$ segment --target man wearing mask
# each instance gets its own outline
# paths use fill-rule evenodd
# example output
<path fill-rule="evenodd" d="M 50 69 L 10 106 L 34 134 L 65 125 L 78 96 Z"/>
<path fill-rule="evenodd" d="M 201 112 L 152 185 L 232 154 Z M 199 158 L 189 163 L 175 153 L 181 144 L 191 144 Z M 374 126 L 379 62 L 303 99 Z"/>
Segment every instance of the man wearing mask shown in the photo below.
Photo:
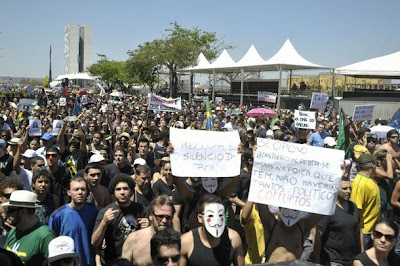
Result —
<path fill-rule="evenodd" d="M 199 206 L 198 219 L 201 226 L 190 231 L 181 236 L 181 240 L 182 244 L 180 265 L 229 265 L 233 263 L 235 265 L 244 265 L 244 256 L 242 248 L 242 243 L 240 237 L 237 232 L 229 228 L 225 228 L 225 209 L 220 198 L 213 194 L 207 194 L 200 199 Z"/>

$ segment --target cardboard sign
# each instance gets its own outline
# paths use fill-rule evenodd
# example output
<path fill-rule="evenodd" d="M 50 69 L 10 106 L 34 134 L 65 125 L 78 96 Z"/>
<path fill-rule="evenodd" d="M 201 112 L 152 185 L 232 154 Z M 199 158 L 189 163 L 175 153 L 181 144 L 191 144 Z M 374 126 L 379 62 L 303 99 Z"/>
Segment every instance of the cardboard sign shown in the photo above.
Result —
<path fill-rule="evenodd" d="M 149 99 L 149 109 L 152 110 L 161 111 L 176 112 L 180 112 L 182 108 L 181 103 L 181 97 L 173 99 L 168 99 L 154 94 L 150 94 Z"/>
<path fill-rule="evenodd" d="M 29 120 L 29 127 L 30 125 L 29 132 L 29 136 L 41 136 L 42 134 L 41 128 L 42 124 L 41 125 L 41 120 Z"/>
<path fill-rule="evenodd" d="M 181 177 L 232 177 L 240 174 L 241 156 L 237 152 L 238 146 L 240 142 L 238 131 L 226 132 L 221 132 L 197 130 L 187 130 L 174 128 L 170 128 L 170 139 L 175 152 L 171 155 L 171 166 L 173 175 Z"/>
<path fill-rule="evenodd" d="M 296 210 L 327 215 L 333 215 L 335 208 L 335 204 L 341 180 L 342 172 L 340 166 L 344 159 L 344 151 L 332 149 L 328 149 L 293 143 L 272 140 L 268 139 L 258 138 L 257 143 L 258 146 L 253 166 L 248 200 L 258 203 L 283 207 Z"/>
<path fill-rule="evenodd" d="M 352 119 L 353 121 L 357 121 L 372 120 L 373 110 L 374 110 L 374 106 L 373 104 L 371 105 L 356 105 L 354 110 Z"/>
<path fill-rule="evenodd" d="M 321 111 L 324 111 L 326 107 L 328 99 L 328 94 L 324 93 L 319 93 L 313 92 L 311 101 L 310 105 L 310 109 L 317 109 Z"/>
<path fill-rule="evenodd" d="M 63 121 L 61 120 L 53 120 L 52 134 L 55 135 L 59 135 L 59 133 L 63 125 Z"/>
<path fill-rule="evenodd" d="M 23 98 L 19 100 L 19 109 L 17 110 L 22 111 L 24 106 L 28 106 L 29 108 L 29 112 L 32 112 L 34 107 L 37 105 L 37 100 L 33 99 L 31 99 Z"/>
<path fill-rule="evenodd" d="M 59 106 L 66 106 L 67 103 L 66 98 L 62 97 L 60 98 L 59 99 Z"/>
<path fill-rule="evenodd" d="M 303 111 L 295 110 L 295 126 L 296 128 L 311 129 L 315 129 L 316 127 L 316 125 L 315 112 L 307 111 Z"/>
<path fill-rule="evenodd" d="M 258 101 L 263 101 L 271 103 L 275 103 L 276 101 L 277 94 L 275 93 L 270 92 L 266 91 L 258 91 Z"/>

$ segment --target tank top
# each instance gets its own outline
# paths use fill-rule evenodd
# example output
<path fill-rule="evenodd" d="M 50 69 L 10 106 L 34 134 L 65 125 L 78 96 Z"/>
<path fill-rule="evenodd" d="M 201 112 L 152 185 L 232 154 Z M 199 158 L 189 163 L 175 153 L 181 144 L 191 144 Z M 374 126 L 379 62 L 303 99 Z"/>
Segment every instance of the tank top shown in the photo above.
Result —
<path fill-rule="evenodd" d="M 192 230 L 194 244 L 193 251 L 191 255 L 188 259 L 188 265 L 213 265 L 230 266 L 233 262 L 235 257 L 235 253 L 228 235 L 228 228 L 225 229 L 221 237 L 220 242 L 217 246 L 213 248 L 209 248 L 204 245 L 201 240 L 198 232 L 199 228 L 197 228 Z"/>
<path fill-rule="evenodd" d="M 354 260 L 358 260 L 365 266 L 377 266 L 368 256 L 366 253 L 367 252 L 362 252 L 364 253 L 361 253 L 356 256 L 355 256 Z"/>

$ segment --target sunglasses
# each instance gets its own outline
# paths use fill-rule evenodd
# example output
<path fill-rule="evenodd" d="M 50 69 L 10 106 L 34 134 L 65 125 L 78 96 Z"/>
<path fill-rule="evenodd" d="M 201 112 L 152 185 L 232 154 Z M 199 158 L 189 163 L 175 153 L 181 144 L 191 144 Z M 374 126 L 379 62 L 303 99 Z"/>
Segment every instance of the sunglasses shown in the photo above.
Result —
<path fill-rule="evenodd" d="M 180 254 L 176 255 L 171 257 L 170 256 L 166 257 L 157 257 L 157 259 L 156 259 L 159 264 L 163 264 L 164 265 L 168 263 L 169 261 L 170 260 L 175 263 L 179 261 L 180 259 Z"/>
<path fill-rule="evenodd" d="M 160 222 L 165 218 L 167 221 L 172 220 L 173 217 L 169 215 L 157 215 L 153 213 L 153 214 L 156 218 L 158 222 Z"/>
<path fill-rule="evenodd" d="M 390 139 L 398 139 L 399 136 L 390 136 Z"/>
<path fill-rule="evenodd" d="M 382 239 L 381 238 L 383 235 L 387 241 L 392 242 L 395 238 L 396 240 L 396 236 L 387 234 L 384 234 L 378 231 L 374 230 L 373 233 L 374 237 L 378 239 Z"/>
<path fill-rule="evenodd" d="M 50 158 L 50 157 L 54 158 L 58 156 L 57 154 L 46 154 L 46 158 Z"/>
<path fill-rule="evenodd" d="M 4 193 L 3 192 L 2 196 L 8 199 L 10 199 L 11 193 L 6 194 Z"/>

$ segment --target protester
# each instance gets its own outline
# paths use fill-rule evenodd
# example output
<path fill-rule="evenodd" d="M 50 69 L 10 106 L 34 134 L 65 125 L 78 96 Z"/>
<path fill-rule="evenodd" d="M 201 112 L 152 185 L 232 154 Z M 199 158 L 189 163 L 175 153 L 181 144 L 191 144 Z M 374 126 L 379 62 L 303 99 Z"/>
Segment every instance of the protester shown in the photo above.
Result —
<path fill-rule="evenodd" d="M 71 237 L 65 236 L 60 236 L 55 238 L 49 243 L 48 248 L 48 262 L 49 266 L 75 266 L 77 261 L 79 258 L 79 254 L 75 253 L 75 248 L 74 241 Z"/>
<path fill-rule="evenodd" d="M 181 254 L 180 256 L 181 245 L 180 234 L 172 229 L 168 228 L 166 229 L 157 231 L 151 239 L 151 257 L 153 262 L 155 266 L 163 266 L 161 265 L 175 266 L 179 265 Z"/>

